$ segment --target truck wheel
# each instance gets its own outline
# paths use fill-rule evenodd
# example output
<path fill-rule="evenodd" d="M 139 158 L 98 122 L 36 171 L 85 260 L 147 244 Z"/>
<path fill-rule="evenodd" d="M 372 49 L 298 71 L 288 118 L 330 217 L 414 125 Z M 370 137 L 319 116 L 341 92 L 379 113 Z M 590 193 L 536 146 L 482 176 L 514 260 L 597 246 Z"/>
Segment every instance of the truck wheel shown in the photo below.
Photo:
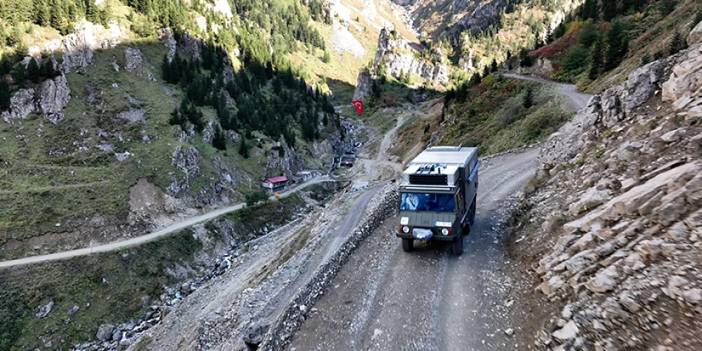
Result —
<path fill-rule="evenodd" d="M 456 256 L 460 256 L 463 252 L 463 235 L 459 235 L 457 238 L 455 238 L 452 244 L 451 249 L 452 254 Z"/>
<path fill-rule="evenodd" d="M 474 224 L 477 208 L 477 197 L 478 196 L 474 197 L 470 210 L 470 219 L 469 221 L 472 226 Z"/>
<path fill-rule="evenodd" d="M 407 239 L 403 238 L 402 241 L 402 245 L 403 251 L 408 252 L 412 251 L 413 249 L 413 239 Z"/>

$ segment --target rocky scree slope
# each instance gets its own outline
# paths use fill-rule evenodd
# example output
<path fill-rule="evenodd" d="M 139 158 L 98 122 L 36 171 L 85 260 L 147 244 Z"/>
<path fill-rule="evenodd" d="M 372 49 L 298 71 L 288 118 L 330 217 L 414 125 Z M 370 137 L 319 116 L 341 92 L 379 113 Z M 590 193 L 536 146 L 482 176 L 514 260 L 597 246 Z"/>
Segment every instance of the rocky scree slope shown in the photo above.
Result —
<path fill-rule="evenodd" d="M 525 270 L 535 279 L 534 288 L 543 298 L 523 302 L 546 316 L 541 320 L 538 313 L 524 325 L 533 325 L 538 330 L 534 342 L 537 348 L 562 350 L 581 349 L 610 350 L 622 349 L 699 350 L 702 345 L 698 332 L 702 324 L 702 159 L 702 22 L 693 29 L 688 38 L 689 48 L 675 55 L 652 62 L 632 72 L 624 83 L 610 88 L 592 99 L 587 107 L 549 139 L 543 147 L 541 157 L 542 165 L 525 200 L 525 209 L 512 243 L 512 252 L 530 268 Z"/>

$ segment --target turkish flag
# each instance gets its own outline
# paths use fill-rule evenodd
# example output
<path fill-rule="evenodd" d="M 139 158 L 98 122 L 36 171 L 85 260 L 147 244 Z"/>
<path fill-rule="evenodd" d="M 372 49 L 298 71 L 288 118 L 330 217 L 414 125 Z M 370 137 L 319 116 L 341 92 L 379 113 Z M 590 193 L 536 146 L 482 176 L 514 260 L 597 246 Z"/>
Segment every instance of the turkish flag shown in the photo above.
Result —
<path fill-rule="evenodd" d="M 358 115 L 362 115 L 364 111 L 364 109 L 363 104 L 361 100 L 352 100 L 352 104 L 354 107 Z"/>

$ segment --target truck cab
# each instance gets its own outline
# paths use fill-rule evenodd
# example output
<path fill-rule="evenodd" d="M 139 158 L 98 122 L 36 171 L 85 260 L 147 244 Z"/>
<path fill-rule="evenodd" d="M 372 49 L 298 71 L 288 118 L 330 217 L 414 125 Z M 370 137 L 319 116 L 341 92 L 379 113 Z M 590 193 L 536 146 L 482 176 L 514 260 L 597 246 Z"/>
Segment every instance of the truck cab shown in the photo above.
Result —
<path fill-rule="evenodd" d="M 477 203 L 478 173 L 480 165 L 477 148 L 440 146 L 428 148 L 411 161 L 404 172 L 399 189 L 399 213 L 400 221 L 396 235 L 402 239 L 403 251 L 413 251 L 414 240 L 439 241 L 451 242 L 452 253 L 459 256 L 463 251 L 463 236 L 468 235 L 475 216 Z"/>

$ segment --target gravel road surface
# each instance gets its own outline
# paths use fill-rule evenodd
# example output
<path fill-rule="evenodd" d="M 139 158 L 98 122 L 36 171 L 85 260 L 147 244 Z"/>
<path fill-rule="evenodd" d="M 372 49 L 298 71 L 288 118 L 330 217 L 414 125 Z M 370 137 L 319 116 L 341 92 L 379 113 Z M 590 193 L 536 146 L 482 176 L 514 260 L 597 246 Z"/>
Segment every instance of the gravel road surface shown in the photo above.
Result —
<path fill-rule="evenodd" d="M 408 254 L 402 251 L 399 240 L 392 233 L 397 219 L 389 219 L 382 230 L 377 231 L 363 243 L 340 272 L 329 290 L 316 305 L 290 345 L 291 350 L 509 350 L 519 347 L 511 334 L 517 327 L 510 325 L 510 292 L 513 282 L 504 274 L 505 261 L 503 225 L 512 204 L 510 198 L 521 190 L 536 169 L 538 150 L 530 149 L 522 152 L 507 154 L 491 159 L 488 165 L 481 169 L 477 217 L 470 236 L 465 237 L 465 253 L 459 257 L 451 256 L 447 245 L 432 245 Z"/>

